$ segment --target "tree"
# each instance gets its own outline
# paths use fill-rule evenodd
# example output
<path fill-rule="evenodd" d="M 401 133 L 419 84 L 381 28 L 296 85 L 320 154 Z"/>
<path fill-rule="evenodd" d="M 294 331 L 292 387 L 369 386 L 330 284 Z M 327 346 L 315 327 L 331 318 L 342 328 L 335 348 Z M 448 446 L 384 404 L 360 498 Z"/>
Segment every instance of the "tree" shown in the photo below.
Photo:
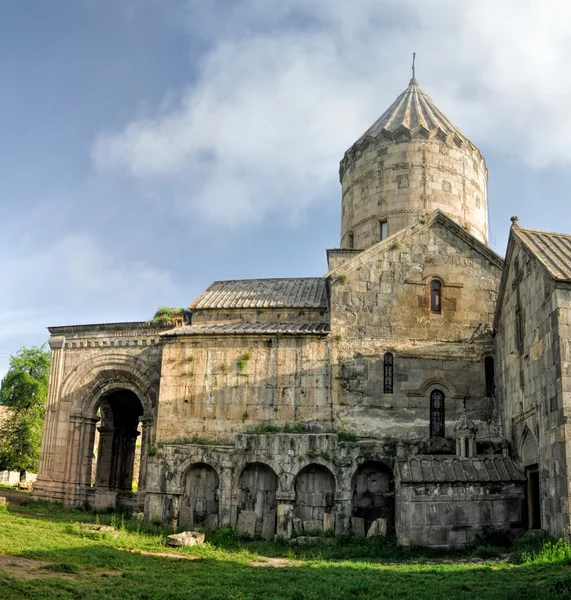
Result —
<path fill-rule="evenodd" d="M 48 387 L 50 360 L 50 352 L 41 347 L 22 348 L 15 356 L 11 356 L 9 369 L 0 386 L 0 404 L 8 409 L 6 417 L 0 425 L 0 469 L 20 471 L 20 481 L 25 481 L 27 471 L 38 472 L 42 435 Z"/>

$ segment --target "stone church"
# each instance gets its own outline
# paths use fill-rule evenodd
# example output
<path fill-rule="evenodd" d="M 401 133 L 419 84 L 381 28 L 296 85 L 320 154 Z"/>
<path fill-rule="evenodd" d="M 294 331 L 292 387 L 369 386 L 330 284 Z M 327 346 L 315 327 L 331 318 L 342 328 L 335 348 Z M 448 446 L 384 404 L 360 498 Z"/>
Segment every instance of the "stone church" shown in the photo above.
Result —
<path fill-rule="evenodd" d="M 41 467 L 32 495 L 73 505 L 143 511 L 146 519 L 172 523 L 183 529 L 212 529 L 225 524 L 264 538 L 331 530 L 359 535 L 394 534 L 402 544 L 462 548 L 487 524 L 508 530 L 543 529 L 558 535 L 570 527 L 571 411 L 571 236 L 520 228 L 514 216 L 505 260 L 488 247 L 487 168 L 480 151 L 438 108 L 413 77 L 406 89 L 341 159 L 342 214 L 340 247 L 327 250 L 328 271 L 323 277 L 216 281 L 171 320 L 49 327 L 52 358 Z"/>

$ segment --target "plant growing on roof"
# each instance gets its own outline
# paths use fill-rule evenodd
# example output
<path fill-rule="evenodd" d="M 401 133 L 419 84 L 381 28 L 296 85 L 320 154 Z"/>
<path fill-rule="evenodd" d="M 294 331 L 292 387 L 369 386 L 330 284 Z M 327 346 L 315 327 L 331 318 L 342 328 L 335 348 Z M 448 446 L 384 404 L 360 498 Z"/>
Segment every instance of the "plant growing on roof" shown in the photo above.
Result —
<path fill-rule="evenodd" d="M 152 323 L 160 325 L 167 325 L 181 318 L 184 319 L 187 313 L 187 312 L 184 308 L 178 307 L 159 306 L 156 311 L 152 319 Z"/>

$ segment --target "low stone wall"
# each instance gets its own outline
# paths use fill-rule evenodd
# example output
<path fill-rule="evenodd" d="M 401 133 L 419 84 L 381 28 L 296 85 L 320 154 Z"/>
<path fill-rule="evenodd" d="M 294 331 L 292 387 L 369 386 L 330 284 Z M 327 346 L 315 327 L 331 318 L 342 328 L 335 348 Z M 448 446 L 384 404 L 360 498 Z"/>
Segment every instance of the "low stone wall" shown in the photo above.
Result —
<path fill-rule="evenodd" d="M 472 541 L 485 525 L 509 530 L 514 534 L 521 534 L 525 503 L 523 482 L 503 483 L 491 482 L 489 483 L 461 483 L 397 484 L 396 493 L 396 502 L 398 506 L 396 525 L 398 540 L 403 545 L 417 545 L 435 547 L 449 547 L 460 548 Z"/>

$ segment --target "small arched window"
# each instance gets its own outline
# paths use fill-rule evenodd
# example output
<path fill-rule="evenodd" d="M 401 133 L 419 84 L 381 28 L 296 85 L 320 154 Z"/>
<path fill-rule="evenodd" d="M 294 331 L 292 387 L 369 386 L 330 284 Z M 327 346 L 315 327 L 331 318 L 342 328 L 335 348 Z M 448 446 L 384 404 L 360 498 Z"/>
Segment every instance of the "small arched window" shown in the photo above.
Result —
<path fill-rule="evenodd" d="M 431 312 L 437 314 L 441 313 L 441 307 L 442 295 L 441 291 L 442 285 L 439 280 L 433 279 L 430 283 L 430 304 Z"/>
<path fill-rule="evenodd" d="M 440 390 L 435 390 L 431 392 L 430 399 L 430 437 L 445 437 L 445 394 Z"/>
<path fill-rule="evenodd" d="M 387 352 L 384 356 L 384 393 L 393 393 L 393 353 Z"/>

